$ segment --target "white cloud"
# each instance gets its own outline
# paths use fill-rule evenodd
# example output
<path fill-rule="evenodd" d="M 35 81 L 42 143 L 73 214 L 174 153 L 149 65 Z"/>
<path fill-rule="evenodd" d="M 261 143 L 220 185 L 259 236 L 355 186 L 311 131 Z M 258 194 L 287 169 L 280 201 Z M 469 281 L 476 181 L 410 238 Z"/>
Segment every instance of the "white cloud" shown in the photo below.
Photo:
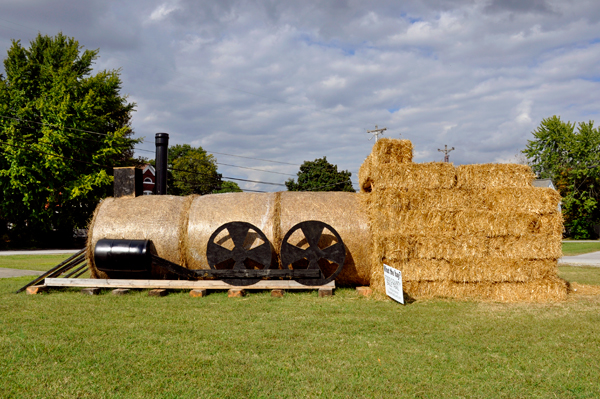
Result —
<path fill-rule="evenodd" d="M 156 7 L 151 13 L 149 17 L 150 21 L 160 21 L 166 18 L 171 13 L 179 8 L 177 4 L 169 3 L 163 3 Z"/>
<path fill-rule="evenodd" d="M 508 161 L 523 148 L 541 119 L 555 114 L 572 121 L 596 120 L 600 107 L 600 4 L 593 0 L 564 1 L 410 1 L 402 2 L 375 0 L 368 3 L 351 0 L 336 2 L 249 2 L 238 0 L 214 2 L 181 1 L 91 1 L 84 8 L 73 0 L 61 0 L 58 6 L 27 7 L 14 3 L 0 5 L 0 13 L 23 26 L 0 24 L 0 44 L 8 49 L 10 37 L 23 37 L 25 43 L 38 32 L 54 34 L 60 30 L 79 39 L 87 48 L 100 48 L 99 68 L 122 67 L 123 89 L 139 104 L 132 123 L 137 134 L 152 139 L 155 132 L 169 131 L 172 143 L 192 143 L 213 151 L 296 164 L 288 165 L 216 154 L 220 162 L 295 174 L 301 162 L 324 156 L 341 168 L 356 172 L 373 144 L 365 132 L 377 125 L 389 128 L 384 137 L 402 137 L 414 141 L 416 162 L 441 160 L 438 148 L 455 147 L 449 158 L 457 164 Z M 226 175 L 283 183 L 285 176 L 222 166 L 218 168 Z M 272 191 L 278 186 L 242 185 L 242 187 Z M 19 36 L 23 30 L 31 35 Z"/>

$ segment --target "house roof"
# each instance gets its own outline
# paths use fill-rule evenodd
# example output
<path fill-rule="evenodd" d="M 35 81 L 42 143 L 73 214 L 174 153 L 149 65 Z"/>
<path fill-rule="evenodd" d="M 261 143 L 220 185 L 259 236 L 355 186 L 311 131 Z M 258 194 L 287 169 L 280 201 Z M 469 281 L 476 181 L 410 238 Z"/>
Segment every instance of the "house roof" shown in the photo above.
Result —
<path fill-rule="evenodd" d="M 553 184 L 552 180 L 548 178 L 549 179 L 537 179 L 532 182 L 532 185 L 535 187 L 549 187 L 555 189 L 555 187 Z"/>
<path fill-rule="evenodd" d="M 155 174 L 155 169 L 152 165 L 148 164 L 146 164 L 145 166 L 144 164 L 143 173 L 144 173 L 149 170 L 154 176 Z"/>

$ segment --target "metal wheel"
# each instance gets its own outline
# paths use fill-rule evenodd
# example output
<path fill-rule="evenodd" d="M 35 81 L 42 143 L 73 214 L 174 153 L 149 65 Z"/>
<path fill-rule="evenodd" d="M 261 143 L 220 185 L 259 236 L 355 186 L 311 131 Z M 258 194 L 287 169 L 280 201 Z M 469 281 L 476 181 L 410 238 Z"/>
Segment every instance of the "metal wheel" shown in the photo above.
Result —
<path fill-rule="evenodd" d="M 235 270 L 244 269 L 266 269 L 270 268 L 272 259 L 272 248 L 270 242 L 262 231 L 252 224 L 245 222 L 229 222 L 219 227 L 211 236 L 208 242 L 206 254 L 208 263 L 211 269 L 231 269 Z M 259 279 L 223 279 L 223 281 L 229 284 L 239 286 L 245 286 L 254 284 L 261 280 Z M 228 243 L 233 245 L 233 249 L 229 249 L 222 245 Z M 262 244 L 254 246 L 257 239 L 261 240 Z M 227 233 L 221 234 L 226 229 Z"/>
<path fill-rule="evenodd" d="M 305 221 L 295 225 L 288 231 L 283 239 L 280 254 L 283 268 L 286 269 L 291 265 L 292 269 L 298 268 L 317 269 L 321 270 L 321 279 L 299 279 L 295 281 L 305 285 L 323 285 L 333 280 L 341 271 L 344 264 L 346 253 L 345 246 L 339 234 L 329 225 L 320 221 Z M 290 238 L 301 236 L 298 231 L 299 229 L 305 238 L 294 244 L 290 243 Z M 299 244 L 304 247 L 308 245 L 306 248 L 301 248 Z M 338 265 L 335 269 L 333 264 Z"/>

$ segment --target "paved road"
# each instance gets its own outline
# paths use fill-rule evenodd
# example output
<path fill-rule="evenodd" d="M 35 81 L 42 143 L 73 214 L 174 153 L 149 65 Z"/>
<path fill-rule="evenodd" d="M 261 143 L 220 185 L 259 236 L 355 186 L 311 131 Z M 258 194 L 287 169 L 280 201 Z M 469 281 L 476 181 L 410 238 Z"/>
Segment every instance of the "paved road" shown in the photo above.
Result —
<path fill-rule="evenodd" d="M 575 256 L 565 256 L 559 259 L 559 264 L 567 264 L 579 266 L 591 266 L 600 267 L 600 252 L 594 252 Z"/>
<path fill-rule="evenodd" d="M 18 277 L 23 276 L 38 276 L 44 273 L 43 271 L 24 270 L 16 269 L 4 268 L 0 268 L 0 278 Z"/>
<path fill-rule="evenodd" d="M 0 251 L 0 256 L 17 255 L 40 255 L 61 254 L 72 254 L 77 252 L 81 250 L 75 249 L 56 249 L 54 250 L 16 250 Z"/>

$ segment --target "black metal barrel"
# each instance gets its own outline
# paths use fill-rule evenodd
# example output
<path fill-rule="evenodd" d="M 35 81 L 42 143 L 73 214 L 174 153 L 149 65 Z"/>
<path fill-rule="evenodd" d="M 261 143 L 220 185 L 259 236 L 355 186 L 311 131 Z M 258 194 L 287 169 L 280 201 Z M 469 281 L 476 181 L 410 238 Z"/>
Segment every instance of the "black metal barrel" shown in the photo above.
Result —
<path fill-rule="evenodd" d="M 152 262 L 150 248 L 150 240 L 109 239 L 102 239 L 97 242 L 94 252 L 94 262 L 97 269 L 107 274 L 109 278 L 138 279 L 150 278 Z"/>

